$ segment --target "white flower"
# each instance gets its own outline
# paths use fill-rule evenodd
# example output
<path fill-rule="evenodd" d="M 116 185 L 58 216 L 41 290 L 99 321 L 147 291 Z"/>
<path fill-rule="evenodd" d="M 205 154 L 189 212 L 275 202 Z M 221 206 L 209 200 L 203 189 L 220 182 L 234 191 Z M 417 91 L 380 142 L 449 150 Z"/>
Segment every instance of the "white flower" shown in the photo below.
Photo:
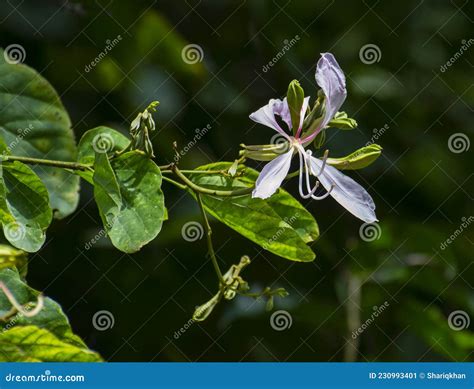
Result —
<path fill-rule="evenodd" d="M 281 128 L 275 117 L 276 114 L 287 124 L 290 132 L 292 128 L 289 106 L 286 99 L 271 99 L 268 104 L 250 115 L 250 119 L 274 129 L 288 140 L 288 150 L 265 165 L 256 182 L 252 197 L 266 199 L 276 192 L 288 174 L 293 156 L 298 153 L 300 166 L 299 171 L 299 191 L 302 198 L 322 199 L 330 195 L 351 213 L 365 222 L 370 223 L 377 221 L 374 202 L 366 190 L 353 180 L 335 168 L 326 164 L 327 154 L 322 160 L 312 156 L 312 152 L 304 149 L 329 122 L 336 114 L 346 98 L 345 77 L 333 55 L 329 53 L 323 53 L 317 64 L 315 77 L 325 96 L 324 103 L 324 113 L 318 125 L 308 134 L 301 135 L 303 123 L 309 104 L 309 96 L 304 99 L 301 110 L 299 128 L 294 131 L 295 135 L 291 136 Z M 320 183 L 328 192 L 320 197 L 314 194 Z M 316 183 L 311 187 L 310 176 L 318 177 Z"/>

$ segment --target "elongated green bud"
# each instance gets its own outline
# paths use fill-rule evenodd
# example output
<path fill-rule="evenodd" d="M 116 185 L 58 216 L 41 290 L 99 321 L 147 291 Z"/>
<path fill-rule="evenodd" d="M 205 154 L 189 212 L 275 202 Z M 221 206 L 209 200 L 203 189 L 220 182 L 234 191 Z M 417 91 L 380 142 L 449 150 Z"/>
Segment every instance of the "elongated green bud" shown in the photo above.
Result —
<path fill-rule="evenodd" d="M 295 135 L 299 128 L 302 105 L 303 107 L 304 95 L 304 91 L 297 80 L 293 80 L 289 85 L 287 93 L 287 100 L 290 112 L 291 119 L 293 132 Z"/>

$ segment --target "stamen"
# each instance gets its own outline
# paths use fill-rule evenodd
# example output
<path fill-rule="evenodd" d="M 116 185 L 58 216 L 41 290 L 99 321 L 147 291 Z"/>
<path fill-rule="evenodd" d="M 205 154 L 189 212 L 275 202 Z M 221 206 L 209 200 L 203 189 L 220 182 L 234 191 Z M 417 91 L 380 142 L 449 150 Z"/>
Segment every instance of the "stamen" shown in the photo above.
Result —
<path fill-rule="evenodd" d="M 299 192 L 301 197 L 305 199 L 309 198 L 314 194 L 317 189 L 319 185 L 319 182 L 316 182 L 316 184 L 313 189 L 310 189 L 309 178 L 309 174 L 308 169 L 307 162 L 303 154 L 305 150 L 301 151 L 298 147 L 300 161 L 299 178 Z M 309 193 L 304 195 L 303 190 L 303 174 L 307 175 L 306 176 L 306 184 L 307 190 Z M 304 162 L 304 166 L 303 168 L 303 164 Z"/>
<path fill-rule="evenodd" d="M 328 156 L 329 150 L 326 150 L 324 154 L 323 158 L 322 162 L 323 161 L 319 174 L 317 174 L 318 176 L 321 175 L 324 170 Z"/>
<path fill-rule="evenodd" d="M 18 302 L 11 292 L 3 282 L 0 282 L 0 288 L 3 292 L 11 304 L 20 314 L 26 317 L 32 317 L 38 314 L 43 307 L 44 303 L 43 296 L 40 294 L 37 299 L 36 307 L 33 309 L 28 311 Z"/>
<path fill-rule="evenodd" d="M 330 195 L 335 186 L 333 183 L 328 191 L 328 192 L 323 195 L 319 196 L 311 196 L 312 199 L 316 200 L 320 200 L 324 199 Z"/>

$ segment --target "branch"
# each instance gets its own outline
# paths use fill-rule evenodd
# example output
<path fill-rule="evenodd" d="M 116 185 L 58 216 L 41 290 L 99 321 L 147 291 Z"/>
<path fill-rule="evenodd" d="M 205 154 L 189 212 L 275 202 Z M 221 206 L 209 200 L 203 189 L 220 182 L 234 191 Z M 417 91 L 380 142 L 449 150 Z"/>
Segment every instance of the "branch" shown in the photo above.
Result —
<path fill-rule="evenodd" d="M 195 192 L 204 222 L 204 225 L 206 232 L 207 243 L 209 255 L 213 264 L 215 270 L 218 277 L 220 286 L 224 286 L 226 284 L 221 271 L 215 255 L 215 252 L 213 247 L 211 235 L 212 235 L 212 231 L 202 201 L 200 192 Z"/>
<path fill-rule="evenodd" d="M 196 184 L 190 180 L 174 165 L 172 169 L 177 176 L 190 188 L 195 192 L 205 194 L 224 197 L 239 196 L 249 194 L 253 191 L 253 187 L 251 187 L 229 191 L 219 190 L 215 190 L 202 187 Z"/>
<path fill-rule="evenodd" d="M 32 165 L 38 165 L 49 166 L 68 169 L 75 170 L 85 171 L 89 170 L 93 170 L 90 165 L 83 164 L 75 162 L 69 162 L 63 161 L 34 158 L 29 157 L 6 155 L 2 155 L 0 159 L 4 161 L 17 161 Z"/>

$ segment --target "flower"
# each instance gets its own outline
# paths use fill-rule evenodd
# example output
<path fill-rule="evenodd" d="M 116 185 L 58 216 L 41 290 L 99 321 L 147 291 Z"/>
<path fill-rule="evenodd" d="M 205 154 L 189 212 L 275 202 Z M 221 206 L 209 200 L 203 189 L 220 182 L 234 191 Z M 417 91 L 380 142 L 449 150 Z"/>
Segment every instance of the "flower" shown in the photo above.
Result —
<path fill-rule="evenodd" d="M 293 130 L 294 136 L 290 136 L 280 125 L 277 120 L 277 116 L 292 130 L 292 123 L 289 105 L 287 99 L 271 99 L 268 104 L 250 115 L 250 119 L 273 129 L 286 139 L 288 149 L 265 165 L 256 182 L 252 197 L 266 199 L 276 192 L 288 174 L 293 156 L 299 154 L 299 192 L 302 197 L 318 200 L 325 198 L 330 195 L 352 214 L 365 222 L 370 223 L 377 221 L 374 202 L 366 190 L 352 179 L 345 175 L 335 168 L 326 164 L 327 152 L 322 160 L 312 156 L 312 152 L 304 148 L 313 141 L 320 131 L 324 129 L 334 117 L 343 103 L 347 94 L 344 75 L 333 55 L 329 53 L 323 53 L 317 64 L 315 77 L 324 94 L 324 112 L 321 118 L 317 119 L 307 132 L 302 133 L 303 125 L 309 105 L 309 97 L 305 97 L 302 103 L 298 128 Z M 328 192 L 320 196 L 314 195 L 320 183 Z M 311 188 L 310 175 L 317 177 L 315 185 Z"/>

